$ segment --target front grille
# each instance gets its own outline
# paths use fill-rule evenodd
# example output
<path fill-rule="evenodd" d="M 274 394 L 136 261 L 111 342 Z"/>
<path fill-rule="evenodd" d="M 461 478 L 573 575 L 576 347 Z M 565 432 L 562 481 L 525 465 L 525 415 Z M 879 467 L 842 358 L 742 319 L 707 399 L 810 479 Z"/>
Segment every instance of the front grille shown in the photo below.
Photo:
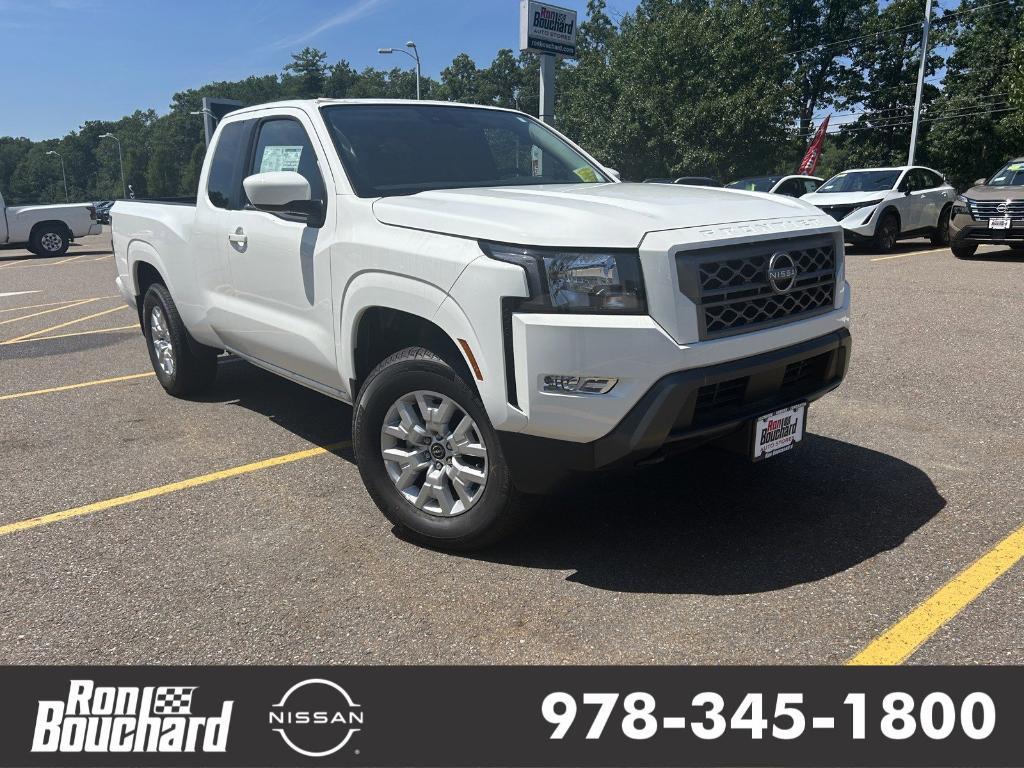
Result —
<path fill-rule="evenodd" d="M 700 423 L 710 420 L 716 413 L 736 407 L 742 403 L 749 377 L 742 377 L 730 380 L 703 386 L 698 389 L 693 418 L 694 423 Z"/>
<path fill-rule="evenodd" d="M 1010 217 L 1012 219 L 1024 219 L 1024 200 L 1012 201 L 987 200 L 983 201 L 967 199 L 973 219 L 984 221 L 994 218 Z M 1000 206 L 1005 206 L 1001 211 Z"/>
<path fill-rule="evenodd" d="M 701 339 L 708 339 L 731 335 L 805 318 L 834 307 L 837 263 L 834 241 L 829 237 L 795 238 L 699 251 L 679 252 L 676 256 L 681 291 L 697 305 Z M 798 271 L 790 290 L 778 294 L 768 281 L 768 266 L 773 254 L 780 252 L 789 253 Z"/>
<path fill-rule="evenodd" d="M 840 221 L 862 205 L 834 205 L 830 206 L 826 205 L 824 206 L 819 206 L 822 211 L 832 216 L 835 220 Z"/>
<path fill-rule="evenodd" d="M 829 365 L 831 353 L 824 353 L 817 356 L 789 364 L 785 369 L 781 386 L 782 390 L 802 389 L 807 382 L 820 380 Z"/>

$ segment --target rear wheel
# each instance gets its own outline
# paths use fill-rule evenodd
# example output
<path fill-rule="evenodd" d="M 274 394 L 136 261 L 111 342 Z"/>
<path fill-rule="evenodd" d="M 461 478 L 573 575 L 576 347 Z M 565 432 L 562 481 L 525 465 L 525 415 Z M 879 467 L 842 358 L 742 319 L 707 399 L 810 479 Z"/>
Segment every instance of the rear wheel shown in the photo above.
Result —
<path fill-rule="evenodd" d="M 893 213 L 888 213 L 883 215 L 876 226 L 876 231 L 872 243 L 873 249 L 881 253 L 887 253 L 893 250 L 896 245 L 900 229 L 899 218 Z"/>
<path fill-rule="evenodd" d="M 949 224 L 951 211 L 951 206 L 946 206 L 941 212 L 935 232 L 931 236 L 931 243 L 935 246 L 941 247 L 948 246 L 950 242 Z"/>
<path fill-rule="evenodd" d="M 44 224 L 34 230 L 30 236 L 29 250 L 39 257 L 57 257 L 66 253 L 70 245 L 70 235 L 65 227 L 58 224 Z"/>
<path fill-rule="evenodd" d="M 522 519 L 525 507 L 523 497 L 514 487 L 498 439 L 476 390 L 446 361 L 427 349 L 414 347 L 394 353 L 375 368 L 360 391 L 353 418 L 353 445 L 361 476 L 373 500 L 387 518 L 409 538 L 426 546 L 463 551 L 488 546 L 510 533 Z"/>
<path fill-rule="evenodd" d="M 963 259 L 967 259 L 973 257 L 977 250 L 977 245 L 972 244 L 970 245 L 953 245 L 951 248 L 952 253 L 956 258 Z"/>
<path fill-rule="evenodd" d="M 191 337 L 184 325 L 169 293 L 163 284 L 155 283 L 148 288 L 143 303 L 143 319 L 144 331 L 153 368 L 161 384 L 169 394 L 180 397 L 198 394 L 212 385 L 216 376 L 218 351 L 200 344 Z"/>

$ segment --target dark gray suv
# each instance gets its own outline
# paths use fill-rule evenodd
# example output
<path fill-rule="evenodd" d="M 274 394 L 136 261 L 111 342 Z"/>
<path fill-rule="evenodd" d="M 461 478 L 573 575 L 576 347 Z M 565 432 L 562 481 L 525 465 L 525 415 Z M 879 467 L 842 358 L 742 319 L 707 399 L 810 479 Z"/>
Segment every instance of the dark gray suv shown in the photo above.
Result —
<path fill-rule="evenodd" d="M 989 179 L 979 179 L 975 185 L 957 197 L 953 207 L 949 227 L 951 249 L 957 258 L 968 258 L 974 255 L 979 244 L 992 244 L 1007 245 L 1016 250 L 1024 250 L 1024 158 L 1017 158 L 1007 163 Z"/>

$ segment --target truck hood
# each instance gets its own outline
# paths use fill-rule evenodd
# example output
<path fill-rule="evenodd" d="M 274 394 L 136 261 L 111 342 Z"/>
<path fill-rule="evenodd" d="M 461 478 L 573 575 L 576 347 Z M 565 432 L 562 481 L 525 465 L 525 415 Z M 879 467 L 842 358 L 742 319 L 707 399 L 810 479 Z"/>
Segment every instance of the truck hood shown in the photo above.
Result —
<path fill-rule="evenodd" d="M 817 206 L 833 206 L 837 205 L 844 206 L 863 204 L 885 199 L 892 194 L 893 190 L 851 192 L 845 193 L 811 193 L 804 195 L 799 199 Z"/>
<path fill-rule="evenodd" d="M 791 197 L 733 190 L 660 184 L 610 183 L 474 188 L 428 191 L 406 196 L 381 197 L 372 204 L 375 217 L 384 224 L 478 239 L 535 246 L 637 248 L 646 234 L 653 231 L 791 217 L 806 217 L 816 209 Z"/>

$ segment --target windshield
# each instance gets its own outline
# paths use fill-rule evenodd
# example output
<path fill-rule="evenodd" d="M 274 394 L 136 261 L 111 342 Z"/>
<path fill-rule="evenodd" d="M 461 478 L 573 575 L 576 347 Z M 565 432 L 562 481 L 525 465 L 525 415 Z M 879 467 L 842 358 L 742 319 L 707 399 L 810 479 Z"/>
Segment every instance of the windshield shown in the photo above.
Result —
<path fill-rule="evenodd" d="M 726 187 L 748 191 L 769 192 L 780 181 L 781 177 L 751 177 L 729 183 Z"/>
<path fill-rule="evenodd" d="M 369 197 L 410 194 L 426 190 L 494 186 L 609 182 L 604 173 L 537 121 L 518 113 L 465 107 L 409 104 L 353 104 L 323 107 L 323 115 L 358 196 Z"/>
<path fill-rule="evenodd" d="M 897 170 L 852 171 L 840 173 L 833 177 L 816 190 L 819 193 L 873 192 L 889 190 L 893 188 L 903 171 Z"/>
<path fill-rule="evenodd" d="M 990 186 L 1024 186 L 1024 160 L 1017 160 L 1009 163 L 997 172 L 987 183 Z"/>

